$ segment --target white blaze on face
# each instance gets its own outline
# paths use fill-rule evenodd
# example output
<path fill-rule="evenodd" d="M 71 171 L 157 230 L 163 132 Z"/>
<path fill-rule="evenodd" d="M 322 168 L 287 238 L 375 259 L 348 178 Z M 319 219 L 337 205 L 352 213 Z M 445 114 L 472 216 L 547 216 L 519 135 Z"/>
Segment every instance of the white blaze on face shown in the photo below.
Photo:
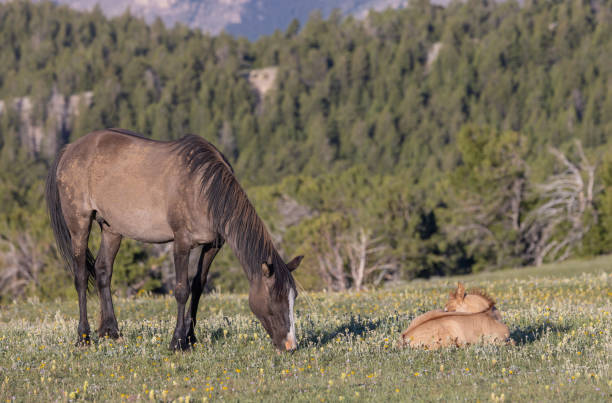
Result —
<path fill-rule="evenodd" d="M 288 333 L 286 339 L 285 345 L 287 350 L 296 348 L 295 326 L 294 317 L 294 310 L 295 292 L 292 287 L 288 294 L 288 302 L 289 308 L 288 312 L 290 328 Z"/>

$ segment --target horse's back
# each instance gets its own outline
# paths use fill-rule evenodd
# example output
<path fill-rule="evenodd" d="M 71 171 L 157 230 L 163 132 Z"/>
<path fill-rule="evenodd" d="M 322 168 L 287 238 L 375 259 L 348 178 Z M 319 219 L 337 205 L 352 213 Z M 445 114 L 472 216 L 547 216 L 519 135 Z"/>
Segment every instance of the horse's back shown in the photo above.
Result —
<path fill-rule="evenodd" d="M 460 337 L 460 330 L 453 321 L 448 321 L 446 316 L 438 316 L 437 318 L 424 321 L 417 324 L 406 331 L 402 335 L 403 344 L 408 344 L 412 347 L 426 347 L 432 349 L 443 347 L 455 344 L 458 336 Z"/>
<path fill-rule="evenodd" d="M 430 348 L 436 348 L 452 344 L 452 336 L 457 330 L 448 327 L 454 323 L 443 320 L 456 313 L 451 312 L 447 312 L 440 310 L 436 310 L 427 312 L 417 317 L 412 321 L 407 330 L 402 333 L 402 338 L 403 344 L 409 344 L 414 347 L 424 346 Z"/>
<path fill-rule="evenodd" d="M 154 141 L 138 136 L 131 132 L 114 130 L 103 130 L 90 133 L 67 146 L 57 173 L 58 178 L 64 187 L 64 200 L 79 200 L 78 206 L 72 206 L 84 212 L 95 211 L 98 217 L 106 222 L 112 231 L 134 239 L 150 242 L 165 242 L 173 239 L 172 219 L 169 206 L 177 206 L 185 211 L 190 207 L 187 198 L 194 192 L 189 192 L 190 181 L 186 171 L 172 150 L 172 143 Z"/>
<path fill-rule="evenodd" d="M 144 156 L 151 153 L 153 149 L 168 149 L 171 143 L 154 141 L 138 135 L 136 133 L 117 129 L 108 129 L 95 131 L 83 136 L 66 146 L 58 170 L 66 169 L 66 164 L 75 165 L 78 161 L 79 167 L 75 167 L 82 171 L 85 168 L 89 168 L 94 161 L 98 163 L 116 163 L 117 160 L 123 160 L 127 163 L 126 159 L 129 160 L 136 157 L 136 153 Z"/>
<path fill-rule="evenodd" d="M 449 311 L 437 310 L 433 310 L 425 313 L 415 318 L 410 324 L 408 328 L 405 332 L 408 332 L 417 327 L 427 322 L 439 320 L 446 318 L 453 317 L 469 317 L 477 313 L 467 312 Z"/>
<path fill-rule="evenodd" d="M 429 311 L 415 318 L 410 324 L 408 328 L 405 332 L 408 332 L 414 328 L 427 321 L 438 318 L 439 317 L 448 315 L 448 313 L 442 310 L 432 310 L 434 311 Z"/>

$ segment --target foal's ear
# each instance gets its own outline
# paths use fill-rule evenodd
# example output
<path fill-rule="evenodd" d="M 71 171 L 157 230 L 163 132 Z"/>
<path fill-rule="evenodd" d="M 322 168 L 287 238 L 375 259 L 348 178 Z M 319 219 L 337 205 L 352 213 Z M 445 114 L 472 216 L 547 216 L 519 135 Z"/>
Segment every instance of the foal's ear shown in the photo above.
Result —
<path fill-rule="evenodd" d="M 465 288 L 463 284 L 464 283 L 458 282 L 457 287 L 456 294 L 456 298 L 462 301 L 465 295 Z"/>
<path fill-rule="evenodd" d="M 262 264 L 262 271 L 265 277 L 271 277 L 273 273 L 273 272 L 271 267 L 272 266 L 265 262 L 263 263 Z"/>
<path fill-rule="evenodd" d="M 287 262 L 287 266 L 290 272 L 294 271 L 298 267 L 302 260 L 304 256 L 300 255 L 291 260 L 288 264 Z"/>

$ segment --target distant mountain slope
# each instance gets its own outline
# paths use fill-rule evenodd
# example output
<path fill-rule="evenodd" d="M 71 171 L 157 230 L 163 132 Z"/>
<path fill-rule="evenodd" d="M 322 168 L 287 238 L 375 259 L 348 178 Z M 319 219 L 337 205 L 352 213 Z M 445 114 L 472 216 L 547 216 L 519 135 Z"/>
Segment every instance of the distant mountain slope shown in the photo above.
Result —
<path fill-rule="evenodd" d="M 358 18 L 364 18 L 370 9 L 379 11 L 389 8 L 400 8 L 405 6 L 408 0 L 297 0 L 293 1 L 281 0 L 247 0 L 243 6 L 243 11 L 240 22 L 232 22 L 227 25 L 226 31 L 233 34 L 253 39 L 263 35 L 271 34 L 277 29 L 284 30 L 293 19 L 297 19 L 303 25 L 313 11 L 320 10 L 325 18 L 335 9 L 339 9 L 343 15 L 353 15 Z"/>
<path fill-rule="evenodd" d="M 303 24 L 314 10 L 321 10 L 323 16 L 329 15 L 333 9 L 340 9 L 344 15 L 353 15 L 359 18 L 365 17 L 370 9 L 379 11 L 388 8 L 401 8 L 407 4 L 409 0 L 135 0 L 131 2 L 116 0 L 54 0 L 55 3 L 65 4 L 80 10 L 90 10 L 98 3 L 107 16 L 113 17 L 122 14 L 129 8 L 132 14 L 143 17 L 150 23 L 158 16 L 169 26 L 179 22 L 215 35 L 223 30 L 238 36 L 245 36 L 253 41 L 260 36 L 271 34 L 277 29 L 284 30 L 295 17 Z M 448 3 L 448 0 L 431 0 L 437 4 Z"/>

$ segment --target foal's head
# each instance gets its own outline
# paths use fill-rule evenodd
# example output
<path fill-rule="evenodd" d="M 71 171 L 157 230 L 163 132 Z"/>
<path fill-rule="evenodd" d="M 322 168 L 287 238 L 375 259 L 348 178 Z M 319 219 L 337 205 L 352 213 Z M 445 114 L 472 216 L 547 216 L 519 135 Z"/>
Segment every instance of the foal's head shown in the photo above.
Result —
<path fill-rule="evenodd" d="M 450 293 L 449 298 L 445 307 L 445 311 L 452 312 L 460 312 L 475 313 L 484 311 L 490 308 L 494 308 L 495 303 L 492 298 L 482 291 L 478 290 L 472 290 L 467 293 L 463 284 L 459 282 L 455 291 Z"/>
<path fill-rule="evenodd" d="M 276 277 L 274 264 L 270 263 L 263 263 L 261 267 L 262 272 L 262 276 L 256 276 L 251 283 L 249 295 L 249 304 L 254 314 L 260 321 L 271 338 L 273 343 L 279 350 L 286 351 L 296 350 L 297 346 L 295 333 L 294 310 L 294 304 L 297 293 L 294 283 L 291 279 L 291 272 L 297 268 L 302 260 L 303 256 L 298 256 L 288 263 L 286 265 L 289 270 L 289 281 L 285 282 L 284 289 L 279 292 L 275 287 Z"/>

